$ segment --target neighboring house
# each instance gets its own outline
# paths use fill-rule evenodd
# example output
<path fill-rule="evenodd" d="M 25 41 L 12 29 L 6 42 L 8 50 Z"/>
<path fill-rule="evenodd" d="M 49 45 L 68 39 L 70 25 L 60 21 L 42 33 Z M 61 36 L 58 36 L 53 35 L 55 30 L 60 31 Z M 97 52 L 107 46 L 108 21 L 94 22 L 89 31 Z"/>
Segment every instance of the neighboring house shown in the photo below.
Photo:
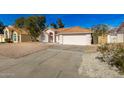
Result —
<path fill-rule="evenodd" d="M 119 27 L 110 31 L 107 37 L 107 42 L 110 43 L 124 43 L 124 21 Z"/>
<path fill-rule="evenodd" d="M 2 41 L 0 41 L 0 42 L 4 42 L 7 40 L 5 39 L 10 39 L 11 41 L 15 43 L 20 42 L 26 42 L 31 41 L 30 37 L 26 31 L 22 29 L 17 28 L 12 26 L 7 26 L 9 27 L 5 27 L 5 29 L 4 29 L 2 34 L 1 35 L 0 39 L 4 40 Z"/>
<path fill-rule="evenodd" d="M 107 37 L 107 43 L 117 43 L 117 31 L 116 33 L 117 29 L 117 28 L 110 30 Z"/>
<path fill-rule="evenodd" d="M 4 36 L 3 31 L 0 30 L 0 42 L 4 42 Z"/>
<path fill-rule="evenodd" d="M 91 32 L 92 34 L 91 30 L 83 28 L 76 26 L 78 27 L 66 28 L 53 29 L 49 29 L 45 31 L 44 30 L 41 36 L 41 41 L 43 42 L 56 43 L 60 44 L 75 45 L 91 45 L 92 38 L 91 36 Z"/>

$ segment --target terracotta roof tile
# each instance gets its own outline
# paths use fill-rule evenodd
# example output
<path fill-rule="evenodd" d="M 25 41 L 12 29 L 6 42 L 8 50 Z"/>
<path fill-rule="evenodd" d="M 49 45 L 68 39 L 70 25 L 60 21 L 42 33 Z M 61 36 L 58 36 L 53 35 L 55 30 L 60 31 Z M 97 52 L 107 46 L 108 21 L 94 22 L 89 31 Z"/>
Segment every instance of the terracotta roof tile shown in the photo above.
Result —
<path fill-rule="evenodd" d="M 13 26 L 10 26 L 6 28 L 10 30 L 8 31 L 16 31 L 18 33 L 23 34 L 27 34 L 29 33 L 24 30 L 26 29 L 21 29 Z"/>
<path fill-rule="evenodd" d="M 117 30 L 117 33 L 122 32 L 124 32 L 124 31 L 122 31 L 124 27 L 124 23 L 123 21 Z"/>
<path fill-rule="evenodd" d="M 70 28 L 65 28 L 53 29 L 54 28 L 50 29 L 56 31 L 59 33 L 64 33 L 62 32 L 67 33 L 65 32 L 70 33 L 76 32 L 75 33 L 79 32 L 82 33 L 80 32 L 85 33 L 92 33 L 92 31 L 90 29 L 82 28 L 78 26 Z"/>

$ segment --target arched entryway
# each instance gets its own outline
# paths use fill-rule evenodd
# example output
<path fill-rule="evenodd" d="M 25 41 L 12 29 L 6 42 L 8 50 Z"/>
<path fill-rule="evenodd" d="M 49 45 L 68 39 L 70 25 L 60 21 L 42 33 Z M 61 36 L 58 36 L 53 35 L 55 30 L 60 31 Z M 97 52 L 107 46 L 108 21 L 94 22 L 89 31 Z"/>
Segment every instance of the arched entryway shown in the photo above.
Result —
<path fill-rule="evenodd" d="M 47 33 L 46 38 L 47 42 L 51 43 L 55 43 L 56 42 L 55 37 L 55 31 L 49 30 L 47 30 L 46 33 Z"/>
<path fill-rule="evenodd" d="M 9 37 L 9 32 L 10 31 L 6 30 L 5 29 L 4 34 L 5 39 L 8 39 Z"/>
<path fill-rule="evenodd" d="M 17 32 L 14 32 L 13 35 L 13 42 L 18 42 L 18 36 Z"/>
<path fill-rule="evenodd" d="M 51 31 L 49 34 L 49 42 L 52 43 L 53 43 L 53 33 Z"/>

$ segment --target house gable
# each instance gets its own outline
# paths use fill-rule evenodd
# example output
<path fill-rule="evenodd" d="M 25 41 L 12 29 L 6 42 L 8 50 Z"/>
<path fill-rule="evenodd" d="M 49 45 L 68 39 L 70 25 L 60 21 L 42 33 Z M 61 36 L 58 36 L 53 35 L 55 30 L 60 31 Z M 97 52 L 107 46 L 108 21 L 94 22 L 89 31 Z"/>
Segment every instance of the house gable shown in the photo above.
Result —
<path fill-rule="evenodd" d="M 122 22 L 122 23 L 119 27 L 116 32 L 118 33 L 116 34 L 124 34 L 124 22 Z"/>

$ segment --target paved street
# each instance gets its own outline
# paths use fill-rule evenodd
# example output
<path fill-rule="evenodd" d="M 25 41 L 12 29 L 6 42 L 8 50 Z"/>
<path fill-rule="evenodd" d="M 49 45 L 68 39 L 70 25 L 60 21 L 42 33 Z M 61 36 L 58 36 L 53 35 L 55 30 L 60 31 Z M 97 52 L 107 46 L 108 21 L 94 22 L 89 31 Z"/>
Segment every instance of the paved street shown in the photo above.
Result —
<path fill-rule="evenodd" d="M 22 57 L 22 56 L 17 58 L 13 58 L 2 56 L 0 56 L 0 77 L 7 77 L 24 78 L 57 78 L 73 78 L 80 77 L 78 71 L 80 65 L 82 61 L 82 55 L 83 51 L 81 47 L 69 46 L 51 46 L 51 47 L 47 49 L 43 49 L 38 51 Z"/>
<path fill-rule="evenodd" d="M 18 44 L 6 44 L 0 45 L 0 78 L 45 78 L 85 78 L 92 77 L 90 78 L 97 77 L 124 77 L 123 75 L 119 75 L 116 71 L 109 67 L 109 65 L 105 63 L 101 63 L 100 61 L 96 59 L 97 54 L 96 49 L 98 48 L 94 45 L 90 46 L 72 46 L 62 45 L 52 44 L 32 43 L 22 43 Z"/>

